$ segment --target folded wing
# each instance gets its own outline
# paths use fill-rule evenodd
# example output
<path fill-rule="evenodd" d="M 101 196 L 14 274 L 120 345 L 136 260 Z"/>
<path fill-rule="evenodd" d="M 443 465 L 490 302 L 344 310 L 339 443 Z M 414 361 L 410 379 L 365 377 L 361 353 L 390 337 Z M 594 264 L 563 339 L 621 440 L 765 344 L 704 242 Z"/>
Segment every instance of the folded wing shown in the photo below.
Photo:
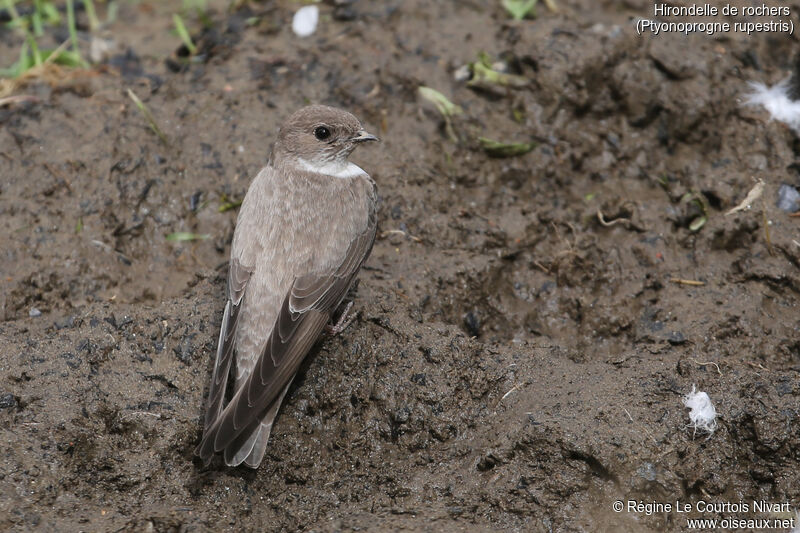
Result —
<path fill-rule="evenodd" d="M 250 278 L 252 271 L 241 264 L 237 258 L 233 258 L 230 265 L 228 281 L 228 300 L 224 311 L 214 368 L 211 381 L 205 417 L 204 427 L 208 428 L 219 415 L 222 410 L 231 364 L 234 356 L 235 334 L 238 322 L 238 317 L 247 283 Z"/>
<path fill-rule="evenodd" d="M 283 392 L 351 286 L 360 268 L 370 252 L 375 239 L 376 215 L 372 211 L 365 230 L 351 242 L 341 264 L 326 272 L 316 272 L 296 278 L 284 299 L 271 334 L 251 373 L 226 407 L 221 408 L 234 347 L 236 316 L 246 285 L 243 274 L 236 274 L 242 292 L 235 303 L 231 297 L 226 308 L 211 388 L 204 435 L 195 453 L 205 462 L 209 462 L 214 453 L 225 451 L 227 456 L 233 451 L 228 449 L 247 440 L 247 433 L 257 427 L 271 409 L 276 410 L 279 405 Z"/>

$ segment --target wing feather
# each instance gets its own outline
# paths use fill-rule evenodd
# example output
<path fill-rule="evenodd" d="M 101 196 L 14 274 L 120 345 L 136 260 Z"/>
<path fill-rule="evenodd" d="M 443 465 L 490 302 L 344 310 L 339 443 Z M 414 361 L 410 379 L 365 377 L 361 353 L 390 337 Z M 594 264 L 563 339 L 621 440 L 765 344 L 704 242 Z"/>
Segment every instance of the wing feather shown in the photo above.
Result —
<path fill-rule="evenodd" d="M 234 354 L 235 336 L 241 302 L 246 286 L 251 274 L 251 270 L 244 267 L 237 258 L 233 258 L 230 265 L 228 281 L 228 299 L 223 316 L 214 368 L 209 391 L 204 425 L 207 429 L 221 412 L 227 386 L 227 382 Z"/>
<path fill-rule="evenodd" d="M 376 213 L 371 211 L 366 229 L 351 242 L 341 264 L 327 272 L 313 273 L 296 278 L 284 299 L 274 327 L 263 352 L 259 357 L 253 370 L 231 401 L 207 429 L 196 452 L 207 463 L 213 454 L 234 446 L 243 440 L 242 435 L 257 424 L 278 399 L 299 368 L 305 356 L 319 337 L 325 325 L 346 295 L 359 270 L 371 251 L 376 231 Z M 246 285 L 246 280 L 242 285 L 242 291 Z"/>

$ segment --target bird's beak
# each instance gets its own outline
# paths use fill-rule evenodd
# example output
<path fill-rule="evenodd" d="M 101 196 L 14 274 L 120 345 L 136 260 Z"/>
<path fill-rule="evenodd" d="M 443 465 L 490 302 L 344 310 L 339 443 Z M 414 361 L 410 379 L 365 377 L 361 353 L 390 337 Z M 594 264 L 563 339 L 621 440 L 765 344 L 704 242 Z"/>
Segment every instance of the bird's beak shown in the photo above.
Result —
<path fill-rule="evenodd" d="M 350 138 L 350 141 L 358 143 L 369 141 L 379 141 L 380 139 L 373 135 L 362 129 L 358 131 L 354 137 Z"/>

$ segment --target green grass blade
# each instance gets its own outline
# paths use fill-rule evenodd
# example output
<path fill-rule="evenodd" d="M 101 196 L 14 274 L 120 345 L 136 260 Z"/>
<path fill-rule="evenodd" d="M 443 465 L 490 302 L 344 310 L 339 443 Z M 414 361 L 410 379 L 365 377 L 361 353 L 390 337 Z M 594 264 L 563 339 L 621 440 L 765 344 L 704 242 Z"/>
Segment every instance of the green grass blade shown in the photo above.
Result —
<path fill-rule="evenodd" d="M 34 0 L 34 11 L 31 16 L 31 19 L 33 28 L 33 32 L 36 37 L 40 37 L 43 33 L 43 29 L 42 16 L 43 12 L 42 5 L 42 0 Z"/>
<path fill-rule="evenodd" d="M 24 28 L 24 22 L 16 9 L 15 5 L 15 0 L 4 0 L 3 4 L 10 15 L 11 19 L 12 27 L 19 28 Z"/>
<path fill-rule="evenodd" d="M 191 37 L 183 22 L 182 18 L 177 14 L 173 14 L 173 21 L 177 32 L 182 41 L 186 47 L 189 51 L 191 55 L 195 55 L 197 53 L 197 49 L 195 45 L 192 41 Z"/>
<path fill-rule="evenodd" d="M 222 213 L 234 209 L 238 208 L 242 204 L 242 200 L 238 200 L 234 201 L 227 201 L 220 205 L 217 212 Z"/>
<path fill-rule="evenodd" d="M 152 113 L 131 89 L 126 89 L 129 96 L 146 119 L 151 129 L 161 140 L 165 145 L 169 144 L 167 137 L 158 126 Z"/>
<path fill-rule="evenodd" d="M 502 0 L 502 5 L 511 16 L 516 20 L 521 20 L 529 15 L 535 18 L 535 12 L 533 11 L 537 3 L 537 0 Z"/>
<path fill-rule="evenodd" d="M 31 57 L 33 61 L 33 65 L 37 66 L 42 64 L 43 60 L 42 55 L 37 45 L 35 37 L 31 34 L 26 32 L 27 34 L 26 38 L 30 47 L 31 51 Z"/>
<path fill-rule="evenodd" d="M 106 24 L 110 24 L 116 21 L 118 10 L 118 3 L 114 0 L 108 1 L 107 10 Z"/>
<path fill-rule="evenodd" d="M 67 0 L 66 4 L 67 6 L 67 22 L 71 44 L 72 44 L 73 50 L 76 54 L 80 54 L 79 50 L 77 34 L 76 23 L 73 0 Z"/>
<path fill-rule="evenodd" d="M 706 223 L 708 219 L 706 215 L 702 215 L 697 217 L 690 223 L 689 228 L 690 232 L 696 232 L 700 230 Z"/>
<path fill-rule="evenodd" d="M 444 117 L 450 117 L 461 113 L 462 109 L 457 105 L 453 103 L 442 94 L 434 89 L 424 86 L 420 86 L 418 90 L 421 96 L 425 99 L 431 102 Z"/>
<path fill-rule="evenodd" d="M 58 25 L 61 20 L 61 16 L 58 11 L 57 7 L 51 2 L 47 1 L 42 4 L 42 9 L 41 14 L 45 23 L 51 25 Z"/>
<path fill-rule="evenodd" d="M 484 151 L 491 157 L 501 158 L 518 156 L 529 152 L 534 149 L 538 144 L 534 142 L 526 143 L 505 143 L 492 140 L 484 137 L 479 137 L 479 141 Z"/>
<path fill-rule="evenodd" d="M 520 88 L 529 85 L 529 80 L 522 76 L 496 71 L 489 67 L 481 60 L 472 64 L 473 77 L 468 83 L 469 86 L 481 87 L 491 85 Z"/>
<path fill-rule="evenodd" d="M 27 41 L 25 41 L 21 47 L 20 52 L 20 56 L 18 60 L 8 68 L 0 69 L 0 76 L 8 78 L 15 78 L 19 76 L 30 67 L 29 48 Z"/>
<path fill-rule="evenodd" d="M 172 242 L 188 242 L 198 240 L 206 240 L 212 237 L 208 234 L 198 234 L 187 232 L 177 232 L 166 235 L 166 240 Z"/>
<path fill-rule="evenodd" d="M 54 63 L 61 65 L 75 68 L 83 66 L 84 63 L 81 57 L 73 52 L 68 50 L 60 50 L 42 50 L 42 57 L 44 61 L 51 61 Z"/>
<path fill-rule="evenodd" d="M 95 11 L 94 4 L 92 0 L 83 0 L 89 24 L 90 31 L 94 32 L 100 27 L 100 23 Z"/>

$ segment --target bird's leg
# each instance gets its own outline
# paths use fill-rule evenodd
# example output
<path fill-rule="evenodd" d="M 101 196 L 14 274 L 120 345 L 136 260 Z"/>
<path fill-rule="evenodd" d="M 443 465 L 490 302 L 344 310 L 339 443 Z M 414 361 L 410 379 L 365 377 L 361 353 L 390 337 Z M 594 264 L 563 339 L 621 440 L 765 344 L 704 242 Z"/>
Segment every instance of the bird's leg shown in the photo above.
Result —
<path fill-rule="evenodd" d="M 335 323 L 326 325 L 326 332 L 332 335 L 336 335 L 345 330 L 356 317 L 357 313 L 350 316 L 348 314 L 353 305 L 353 301 L 349 301 L 344 308 L 338 319 Z"/>

